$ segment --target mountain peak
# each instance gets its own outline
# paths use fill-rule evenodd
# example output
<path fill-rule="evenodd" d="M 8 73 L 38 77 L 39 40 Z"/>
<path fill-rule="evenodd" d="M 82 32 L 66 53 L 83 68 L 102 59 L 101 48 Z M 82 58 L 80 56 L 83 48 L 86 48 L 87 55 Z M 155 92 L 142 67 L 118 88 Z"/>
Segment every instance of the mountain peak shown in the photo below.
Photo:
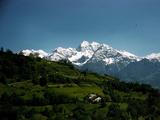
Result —
<path fill-rule="evenodd" d="M 100 45 L 100 43 L 94 41 L 90 44 L 93 45 Z"/>
<path fill-rule="evenodd" d="M 86 47 L 90 45 L 90 43 L 88 41 L 84 40 L 81 44 L 80 46 L 82 47 Z"/>
<path fill-rule="evenodd" d="M 149 59 L 150 60 L 154 60 L 155 59 L 159 61 L 160 61 L 160 53 L 153 53 L 151 54 L 146 56 L 145 58 Z"/>

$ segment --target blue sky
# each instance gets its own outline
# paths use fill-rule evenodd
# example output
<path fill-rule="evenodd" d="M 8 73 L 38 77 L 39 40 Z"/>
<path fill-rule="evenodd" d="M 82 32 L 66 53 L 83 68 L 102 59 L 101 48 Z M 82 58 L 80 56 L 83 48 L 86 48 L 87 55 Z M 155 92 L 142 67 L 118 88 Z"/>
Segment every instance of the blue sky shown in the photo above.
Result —
<path fill-rule="evenodd" d="M 7 48 L 9 48 L 14 51 L 18 51 L 24 49 L 42 49 L 48 52 L 59 46 L 64 47 L 76 47 L 84 40 L 90 41 L 95 41 L 108 44 L 113 47 L 119 49 L 126 50 L 137 55 L 142 56 L 149 54 L 153 52 L 160 52 L 160 0 L 0 0 L 0 46 Z"/>

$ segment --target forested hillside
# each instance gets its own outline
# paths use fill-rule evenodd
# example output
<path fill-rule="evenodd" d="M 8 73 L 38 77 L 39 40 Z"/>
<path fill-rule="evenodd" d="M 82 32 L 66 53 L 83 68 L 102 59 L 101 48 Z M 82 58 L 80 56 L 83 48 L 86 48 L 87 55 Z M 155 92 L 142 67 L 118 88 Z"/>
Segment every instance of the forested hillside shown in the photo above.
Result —
<path fill-rule="evenodd" d="M 99 75 L 95 73 L 89 73 L 84 71 L 80 71 L 67 61 L 53 62 L 42 59 L 31 55 L 27 57 L 20 54 L 14 54 L 9 50 L 5 50 L 1 49 L 0 52 L 0 120 L 44 120 L 160 120 L 160 95 L 159 90 L 155 89 L 148 85 L 143 84 L 131 83 L 127 83 L 119 81 L 118 79 L 108 75 Z"/>

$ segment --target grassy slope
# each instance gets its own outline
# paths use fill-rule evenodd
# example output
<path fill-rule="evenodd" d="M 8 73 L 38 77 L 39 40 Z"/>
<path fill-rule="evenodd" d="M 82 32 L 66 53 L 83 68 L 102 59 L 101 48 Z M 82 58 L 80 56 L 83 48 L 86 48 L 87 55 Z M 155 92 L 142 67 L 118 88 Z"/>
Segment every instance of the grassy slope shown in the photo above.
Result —
<path fill-rule="evenodd" d="M 112 81 L 117 80 L 116 78 L 109 76 L 104 76 L 93 73 L 87 73 L 81 72 L 70 65 L 62 62 L 63 63 L 57 62 L 51 62 L 44 60 L 36 60 L 33 58 L 24 57 L 24 59 L 29 59 L 31 62 L 34 61 L 32 64 L 34 64 L 38 70 L 39 70 L 41 66 L 45 67 L 44 72 L 48 71 L 47 72 L 47 74 L 52 74 L 60 76 L 63 78 L 68 79 L 73 81 L 69 83 L 60 83 L 48 82 L 46 86 L 43 87 L 39 85 L 34 85 L 30 79 L 21 81 L 19 82 L 12 82 L 7 85 L 0 84 L 0 96 L 5 92 L 9 93 L 7 94 L 15 93 L 19 96 L 24 100 L 31 100 L 33 96 L 34 95 L 35 95 L 39 98 L 44 98 L 44 91 L 48 90 L 52 93 L 56 93 L 58 95 L 64 95 L 70 98 L 76 98 L 80 101 L 82 101 L 82 105 L 86 112 L 87 113 L 91 114 L 91 113 L 95 112 L 95 115 L 99 116 L 99 120 L 104 118 L 106 114 L 102 114 L 102 113 L 106 113 L 108 112 L 108 108 L 111 104 L 116 103 L 120 104 L 120 109 L 123 111 L 127 110 L 128 104 L 127 102 L 123 101 L 120 102 L 106 101 L 106 106 L 101 108 L 99 103 L 93 104 L 83 103 L 84 98 L 88 95 L 92 93 L 98 94 L 99 95 L 103 97 L 108 97 L 108 95 L 103 92 L 102 86 L 104 81 Z M 142 94 L 142 92 L 134 91 L 126 92 L 115 89 L 113 89 L 114 93 L 119 95 L 121 97 L 127 97 L 133 99 L 145 101 L 147 99 L 148 93 Z M 46 109 L 53 109 L 53 105 L 49 104 L 48 105 L 36 106 L 23 105 L 24 109 L 29 111 L 33 108 L 36 113 L 40 113 Z M 60 104 L 57 104 L 56 107 L 62 107 L 66 108 L 66 112 L 62 113 L 67 115 L 70 114 L 77 106 L 77 104 L 71 103 L 65 103 Z M 74 83 L 74 80 L 78 80 L 76 79 L 81 79 L 80 83 L 78 84 Z M 22 110 L 16 105 L 14 106 L 18 109 L 16 110 Z M 12 57 L 12 62 L 14 62 L 14 60 Z M 61 112 L 59 113 L 62 114 Z"/>

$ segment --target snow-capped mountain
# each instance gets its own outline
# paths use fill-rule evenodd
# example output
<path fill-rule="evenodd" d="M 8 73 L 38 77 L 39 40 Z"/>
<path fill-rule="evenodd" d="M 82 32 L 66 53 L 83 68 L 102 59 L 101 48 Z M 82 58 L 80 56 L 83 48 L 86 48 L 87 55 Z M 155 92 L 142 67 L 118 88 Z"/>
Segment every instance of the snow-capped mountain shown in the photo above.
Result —
<path fill-rule="evenodd" d="M 151 54 L 146 56 L 145 58 L 151 60 L 158 60 L 160 63 L 160 53 L 153 53 Z"/>
<path fill-rule="evenodd" d="M 130 61 L 135 61 L 139 58 L 138 57 L 132 54 L 125 51 L 121 51 L 114 49 L 111 47 L 105 44 L 101 44 L 96 42 L 89 43 L 88 41 L 83 41 L 77 49 L 73 48 L 59 48 L 55 49 L 51 55 L 50 55 L 48 59 L 55 61 L 65 59 L 69 60 L 71 62 L 76 65 L 81 66 L 87 63 L 88 62 L 100 61 L 104 63 L 106 65 L 116 63 L 120 61 L 127 61 L 132 62 Z"/>
<path fill-rule="evenodd" d="M 159 80 L 160 72 L 160 53 L 153 53 L 150 55 L 145 56 L 147 57 L 139 57 L 133 54 L 126 51 L 120 50 L 115 49 L 108 45 L 95 42 L 93 42 L 89 43 L 88 41 L 83 41 L 79 46 L 78 48 L 65 48 L 59 47 L 52 52 L 51 54 L 47 53 L 42 50 L 24 50 L 20 52 L 26 56 L 33 55 L 36 57 L 39 57 L 44 58 L 51 61 L 56 61 L 65 60 L 69 61 L 74 65 L 81 70 L 86 71 L 96 72 L 102 74 L 106 74 L 113 75 L 123 80 L 130 81 L 139 81 L 144 83 L 148 83 L 154 86 L 160 86 L 160 82 L 156 82 Z"/>
<path fill-rule="evenodd" d="M 54 61 L 58 61 L 63 59 L 68 60 L 82 70 L 88 70 L 94 72 L 102 73 L 103 74 L 107 72 L 107 71 L 111 71 L 108 73 L 115 73 L 115 71 L 119 71 L 131 62 L 138 61 L 139 59 L 140 58 L 126 51 L 124 51 L 118 50 L 113 48 L 108 45 L 95 42 L 88 43 L 90 42 L 87 41 L 83 41 L 79 46 L 77 49 L 73 48 L 58 48 L 53 51 L 53 53 L 48 56 L 48 59 Z M 110 66 L 112 67 L 109 67 Z"/>
<path fill-rule="evenodd" d="M 83 41 L 77 49 L 73 48 L 58 48 L 54 50 L 52 54 L 48 57 L 49 60 L 56 61 L 64 59 L 68 60 L 73 63 L 73 64 L 78 65 L 80 66 L 84 64 L 92 57 L 94 53 L 101 45 L 99 43 L 93 42 L 91 44 L 88 42 L 87 41 Z"/>
<path fill-rule="evenodd" d="M 28 56 L 32 55 L 36 57 L 44 58 L 48 56 L 49 54 L 46 52 L 42 50 L 32 50 L 34 49 L 30 50 L 26 49 L 27 50 L 23 50 L 19 53 L 21 53 L 26 56 Z"/>
<path fill-rule="evenodd" d="M 106 71 L 118 71 L 127 65 L 131 62 L 138 61 L 139 59 L 140 58 L 126 51 L 124 51 L 118 50 L 113 48 L 108 45 L 95 42 L 88 43 L 90 42 L 87 41 L 83 41 L 79 46 L 78 48 L 65 48 L 59 47 L 56 49 L 50 54 L 47 53 L 42 50 L 23 50 L 22 53 L 26 56 L 30 55 L 31 54 L 42 58 L 44 57 L 49 60 L 54 61 L 64 60 L 68 60 L 79 68 L 83 70 L 87 69 L 87 70 L 95 72 L 94 68 L 95 69 L 96 69 L 96 72 L 102 73 L 106 73 Z M 111 68 L 106 68 L 110 65 L 112 65 L 112 68 L 114 65 L 114 70 L 111 70 Z M 101 69 L 99 66 L 103 66 L 104 69 Z M 97 63 L 98 65 L 97 67 L 96 65 Z M 97 69 L 98 66 L 99 69 Z"/>

